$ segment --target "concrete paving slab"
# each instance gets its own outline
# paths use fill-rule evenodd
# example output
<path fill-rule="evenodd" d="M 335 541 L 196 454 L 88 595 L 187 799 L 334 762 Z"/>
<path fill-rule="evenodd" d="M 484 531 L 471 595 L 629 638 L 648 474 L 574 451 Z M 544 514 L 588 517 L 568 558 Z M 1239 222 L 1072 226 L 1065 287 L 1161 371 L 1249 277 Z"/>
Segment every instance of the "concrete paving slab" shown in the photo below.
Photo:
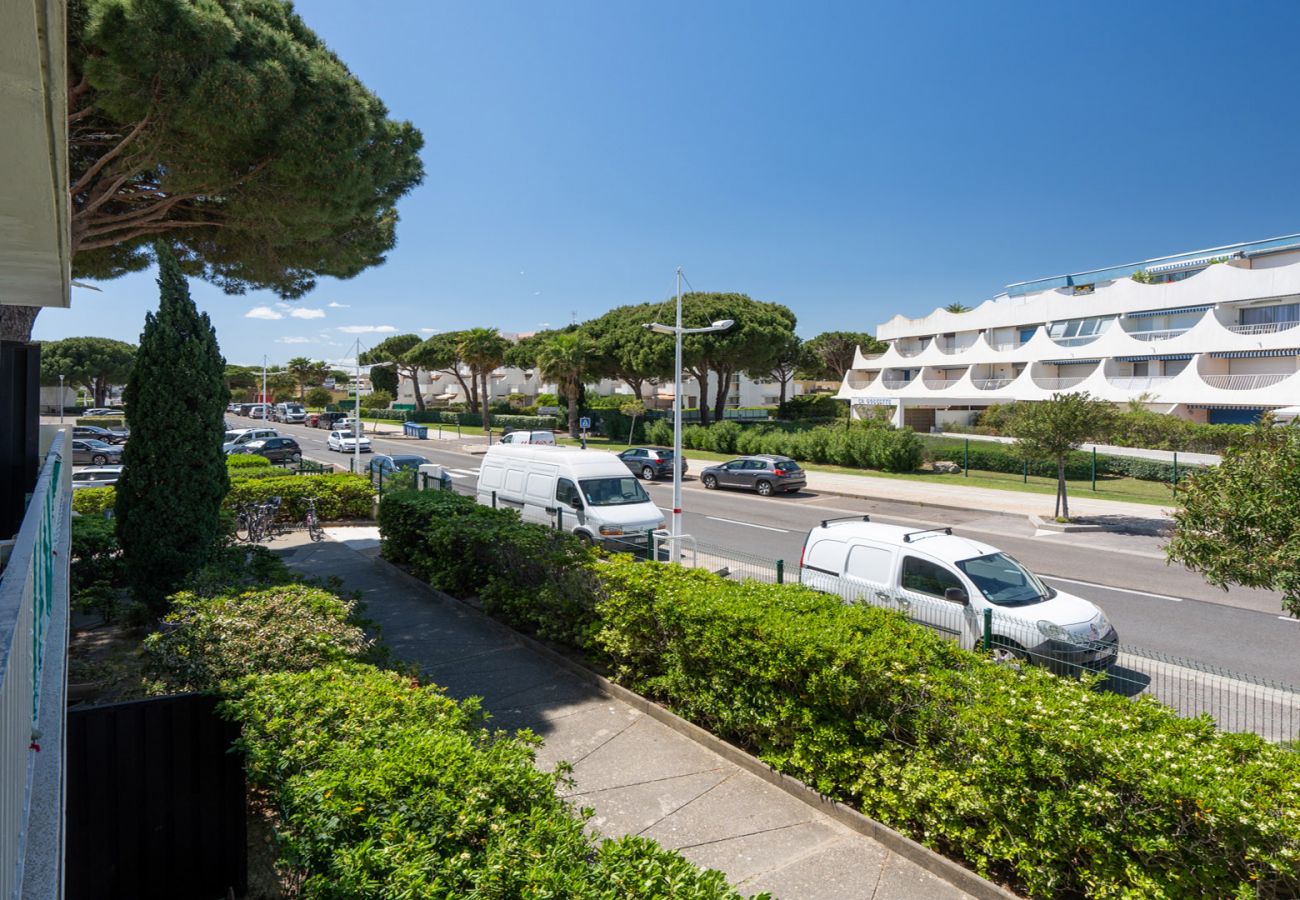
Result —
<path fill-rule="evenodd" d="M 590 807 L 597 811 L 588 824 L 591 829 L 603 835 L 641 834 L 665 818 L 712 789 L 728 777 L 728 771 L 721 767 L 712 770 L 665 778 L 587 793 L 569 793 L 565 795 L 574 807 Z"/>
<path fill-rule="evenodd" d="M 717 786 L 642 833 L 644 837 L 654 839 L 666 847 L 684 848 L 753 835 L 815 821 L 817 814 L 805 804 L 783 792 L 771 792 L 770 785 L 750 773 L 733 768 L 731 775 Z"/>
<path fill-rule="evenodd" d="M 780 844 L 773 847 L 772 866 L 735 884 L 738 889 L 748 893 L 770 892 L 773 896 L 806 900 L 882 900 L 886 895 L 880 892 L 882 874 L 891 860 L 899 857 L 880 847 L 862 843 L 842 834 L 835 839 L 820 845 L 811 852 L 792 855 L 782 854 Z M 949 896 L 951 885 L 941 882 L 936 891 L 933 885 L 924 884 L 929 892 L 921 895 L 930 898 Z M 710 857 L 699 852 L 700 847 L 687 851 L 693 860 L 701 864 Z M 784 836 L 784 832 L 773 832 L 770 837 L 775 842 Z M 924 879 L 918 876 L 917 883 L 923 883 Z"/>
<path fill-rule="evenodd" d="M 817 860 L 819 870 L 827 867 L 828 854 L 841 853 L 846 847 L 852 850 L 854 878 L 861 880 L 863 872 L 869 873 L 868 884 L 873 886 L 887 853 L 883 848 L 856 842 L 844 828 L 816 821 L 811 821 L 682 849 L 683 854 L 701 867 L 718 868 L 720 862 L 728 867 L 728 872 L 742 890 L 757 893 L 768 889 L 752 885 L 771 880 L 784 871 L 803 868 L 809 859 Z M 786 897 L 805 897 L 806 893 L 787 893 Z"/>
<path fill-rule="evenodd" d="M 574 776 L 580 791 L 590 792 L 642 782 L 650 779 L 677 776 L 713 770 L 720 764 L 717 756 L 685 737 L 648 717 L 641 716 L 621 733 L 574 764 Z M 629 760 L 639 758 L 653 761 L 653 768 L 628 764 Z"/>

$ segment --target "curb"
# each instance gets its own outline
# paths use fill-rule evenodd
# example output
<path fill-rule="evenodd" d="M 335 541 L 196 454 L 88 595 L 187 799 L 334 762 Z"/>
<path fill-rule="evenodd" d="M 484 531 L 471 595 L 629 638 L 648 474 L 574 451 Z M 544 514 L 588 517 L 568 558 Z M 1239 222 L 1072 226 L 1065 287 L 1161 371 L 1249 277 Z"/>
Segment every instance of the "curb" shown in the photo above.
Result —
<path fill-rule="evenodd" d="M 625 703 L 727 760 L 858 833 L 871 838 L 939 878 L 981 900 L 1019 900 L 1019 896 L 981 877 L 972 871 L 842 803 L 827 798 L 795 778 L 782 774 L 756 758 L 642 696 L 612 682 L 564 655 L 498 621 L 476 606 L 438 590 L 376 554 L 373 560 L 383 569 L 405 582 L 472 614 L 492 630 L 560 667 L 612 699 Z"/>
<path fill-rule="evenodd" d="M 1106 530 L 1103 526 L 1093 524 L 1071 523 L 1064 523 L 1058 522 L 1053 519 L 1047 519 L 1037 515 L 1032 515 L 1030 521 L 1036 529 L 1040 529 L 1063 533 L 1076 533 L 1101 532 Z"/>

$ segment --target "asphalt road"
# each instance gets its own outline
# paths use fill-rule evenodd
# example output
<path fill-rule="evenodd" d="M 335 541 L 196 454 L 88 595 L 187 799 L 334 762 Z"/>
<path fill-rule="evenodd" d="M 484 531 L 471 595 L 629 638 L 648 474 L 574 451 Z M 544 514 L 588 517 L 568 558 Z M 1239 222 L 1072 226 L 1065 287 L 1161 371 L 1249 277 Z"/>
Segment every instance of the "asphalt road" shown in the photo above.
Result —
<path fill-rule="evenodd" d="M 1239 589 L 1223 592 L 1206 584 L 1198 574 L 1165 563 L 1156 537 L 1110 535 L 1037 535 L 1025 520 L 973 510 L 956 511 L 883 500 L 868 500 L 809 492 L 765 498 L 747 492 L 706 490 L 690 475 L 684 487 L 684 529 L 701 541 L 785 561 L 789 572 L 796 570 L 805 534 L 820 519 L 839 515 L 868 514 L 880 521 L 924 527 L 951 525 L 957 534 L 984 541 L 1010 553 L 1057 588 L 1093 600 L 1107 612 L 1125 645 L 1132 645 L 1300 687 L 1300 622 L 1281 615 L 1280 596 L 1270 592 Z M 376 452 L 417 453 L 451 469 L 459 484 L 472 484 L 482 456 L 465 452 L 471 432 L 461 441 L 371 439 Z M 282 434 L 295 436 L 308 457 L 348 469 L 348 457 L 327 450 L 325 430 L 292 425 L 275 425 Z M 653 500 L 666 511 L 671 506 L 671 486 L 665 482 L 646 485 Z M 232 425 L 251 426 L 259 421 L 229 417 Z"/>

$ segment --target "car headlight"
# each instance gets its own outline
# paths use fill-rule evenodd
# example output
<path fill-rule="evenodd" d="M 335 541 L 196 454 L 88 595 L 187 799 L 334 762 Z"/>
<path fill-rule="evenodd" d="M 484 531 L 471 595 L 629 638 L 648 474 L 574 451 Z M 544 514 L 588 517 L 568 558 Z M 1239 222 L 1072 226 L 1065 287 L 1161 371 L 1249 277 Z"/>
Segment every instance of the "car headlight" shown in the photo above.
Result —
<path fill-rule="evenodd" d="M 654 530 L 663 530 L 666 528 L 667 524 L 666 520 L 661 520 L 654 526 Z"/>
<path fill-rule="evenodd" d="M 1054 639 L 1068 641 L 1073 639 L 1073 636 L 1065 629 L 1055 623 L 1045 620 L 1039 620 L 1036 624 L 1039 631 L 1046 637 Z"/>
<path fill-rule="evenodd" d="M 603 536 L 620 536 L 624 534 L 624 532 L 622 528 L 618 526 L 611 526 L 607 525 L 599 527 L 599 533 Z"/>

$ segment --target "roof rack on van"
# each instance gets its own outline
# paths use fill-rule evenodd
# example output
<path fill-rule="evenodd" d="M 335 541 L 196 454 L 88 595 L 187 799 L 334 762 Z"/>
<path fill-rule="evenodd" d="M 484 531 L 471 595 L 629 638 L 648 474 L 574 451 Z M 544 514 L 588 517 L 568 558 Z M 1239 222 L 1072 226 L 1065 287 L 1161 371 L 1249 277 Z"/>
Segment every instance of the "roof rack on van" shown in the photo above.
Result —
<path fill-rule="evenodd" d="M 870 522 L 870 516 L 866 515 L 854 516 L 835 517 L 821 520 L 820 527 L 825 528 L 831 523 L 849 521 L 855 521 Z"/>
<path fill-rule="evenodd" d="M 911 543 L 913 538 L 920 535 L 935 533 L 942 533 L 948 535 L 952 535 L 952 530 L 951 526 L 948 526 L 908 532 L 903 535 L 903 543 Z"/>

